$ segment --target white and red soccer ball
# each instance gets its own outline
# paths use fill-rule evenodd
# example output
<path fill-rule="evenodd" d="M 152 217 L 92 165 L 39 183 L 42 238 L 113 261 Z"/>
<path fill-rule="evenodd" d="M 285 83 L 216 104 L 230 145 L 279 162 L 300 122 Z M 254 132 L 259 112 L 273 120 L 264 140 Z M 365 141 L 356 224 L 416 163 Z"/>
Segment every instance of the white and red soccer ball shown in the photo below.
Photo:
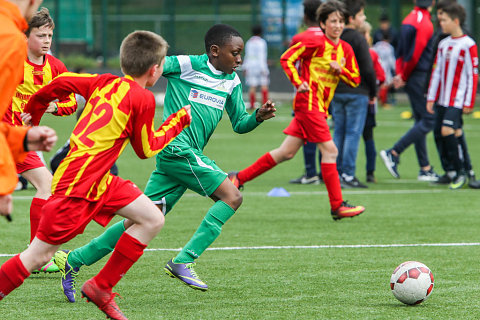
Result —
<path fill-rule="evenodd" d="M 419 304 L 420 303 L 427 299 L 433 290 L 434 284 L 434 277 L 430 269 L 425 265 L 416 261 L 408 261 L 399 265 L 394 271 L 391 277 L 390 284 L 392 292 L 397 299 L 402 302 L 409 305 Z"/>

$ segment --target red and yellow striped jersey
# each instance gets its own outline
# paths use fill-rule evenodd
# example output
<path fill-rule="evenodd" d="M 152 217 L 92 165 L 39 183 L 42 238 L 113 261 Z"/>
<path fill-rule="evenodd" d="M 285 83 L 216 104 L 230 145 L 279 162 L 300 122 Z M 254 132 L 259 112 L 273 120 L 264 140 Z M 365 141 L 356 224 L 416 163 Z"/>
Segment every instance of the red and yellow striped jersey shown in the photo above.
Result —
<path fill-rule="evenodd" d="M 130 76 L 120 77 L 109 74 L 99 75 L 64 73 L 33 95 L 24 110 L 32 115 L 32 124 L 37 125 L 49 102 L 56 98 L 64 98 L 73 92 L 81 95 L 88 99 L 83 112 L 76 125 L 70 138 L 70 151 L 55 172 L 52 183 L 52 194 L 83 198 L 92 201 L 98 200 L 110 184 L 112 176 L 109 170 L 130 141 L 135 152 L 141 158 L 151 157 L 157 154 L 181 132 L 183 128 L 190 124 L 190 120 L 184 108 L 173 114 L 166 120 L 158 130 L 154 131 L 155 100 L 153 94 L 139 85 Z"/>
<path fill-rule="evenodd" d="M 296 88 L 303 82 L 306 81 L 311 89 L 307 92 L 297 92 L 294 101 L 293 107 L 295 111 L 316 112 L 327 112 L 339 80 L 346 82 L 350 86 L 355 87 L 359 85 L 360 81 L 360 74 L 353 50 L 349 44 L 341 40 L 336 44 L 334 43 L 325 36 L 312 36 L 294 44 L 283 53 L 280 60 L 283 69 L 289 79 Z M 337 61 L 342 68 L 342 72 L 337 76 L 331 69 L 329 64 L 333 61 Z M 299 71 L 295 68 L 296 60 L 300 62 Z"/>
<path fill-rule="evenodd" d="M 63 63 L 58 59 L 46 53 L 43 65 L 38 65 L 31 62 L 27 59 L 24 63 L 24 73 L 22 81 L 17 87 L 10 106 L 7 111 L 3 120 L 8 123 L 17 126 L 23 125 L 20 114 L 24 112 L 25 106 L 32 95 L 47 84 L 51 82 L 55 77 L 67 71 L 67 69 Z M 62 100 L 57 102 L 58 112 L 54 113 L 55 115 L 62 116 L 68 115 L 74 113 L 77 108 L 77 103 L 74 94 L 71 95 Z"/>

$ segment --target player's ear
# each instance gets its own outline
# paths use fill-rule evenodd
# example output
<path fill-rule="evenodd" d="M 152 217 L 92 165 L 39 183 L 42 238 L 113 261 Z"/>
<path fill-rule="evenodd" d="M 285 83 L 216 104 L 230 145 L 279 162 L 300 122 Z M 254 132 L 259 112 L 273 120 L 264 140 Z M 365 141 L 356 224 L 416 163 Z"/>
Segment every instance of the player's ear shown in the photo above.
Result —
<path fill-rule="evenodd" d="M 218 45 L 212 45 L 210 48 L 210 52 L 212 56 L 217 57 L 218 57 L 219 53 L 219 49 L 220 49 Z"/>
<path fill-rule="evenodd" d="M 151 66 L 148 72 L 148 73 L 150 77 L 154 77 L 157 73 L 159 70 L 159 65 L 157 64 L 155 64 Z"/>

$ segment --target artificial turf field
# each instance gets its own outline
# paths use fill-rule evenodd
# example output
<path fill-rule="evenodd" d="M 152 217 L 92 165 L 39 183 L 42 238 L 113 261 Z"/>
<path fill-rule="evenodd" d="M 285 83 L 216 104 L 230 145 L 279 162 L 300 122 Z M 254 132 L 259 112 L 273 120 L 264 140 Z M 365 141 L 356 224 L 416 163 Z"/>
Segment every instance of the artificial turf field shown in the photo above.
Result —
<path fill-rule="evenodd" d="M 399 170 L 402 178 L 398 180 L 391 177 L 378 156 L 376 176 L 378 181 L 367 189 L 344 189 L 344 198 L 355 204 L 363 204 L 367 209 L 360 217 L 333 222 L 330 215 L 325 185 L 292 185 L 287 182 L 303 173 L 303 158 L 300 152 L 292 161 L 280 165 L 245 186 L 243 204 L 235 215 L 224 227 L 221 235 L 198 260 L 195 270 L 209 286 L 209 292 L 196 291 L 165 275 L 162 267 L 191 236 L 213 202 L 189 191 L 167 217 L 164 229 L 149 245 L 149 249 L 115 288 L 124 298 L 116 300 L 128 319 L 477 319 L 480 315 L 480 294 L 478 264 L 480 252 L 478 202 L 480 191 L 467 188 L 453 192 L 446 187 L 417 181 L 418 167 L 412 146 L 402 155 Z M 0 303 L 0 319 L 100 319 L 105 316 L 92 304 L 87 304 L 77 293 L 77 303 L 71 304 L 65 301 L 61 290 L 59 274 L 32 276 Z M 268 121 L 247 135 L 236 135 L 232 130 L 226 114 L 204 152 L 226 171 L 244 168 L 267 151 L 279 146 L 284 137 L 281 132 L 291 119 L 289 104 L 278 104 L 277 118 Z M 390 291 L 389 282 L 391 273 L 398 264 L 408 260 L 418 260 L 430 267 L 435 277 L 435 287 L 428 301 L 414 307 L 406 306 L 396 300 Z M 29 239 L 29 205 L 35 190 L 30 185 L 28 190 L 14 193 L 13 223 L 0 219 L 0 264 L 8 257 L 25 249 Z M 409 109 L 403 104 L 390 110 L 379 110 L 375 132 L 377 151 L 391 146 L 412 124 L 412 120 L 402 120 L 399 113 Z M 130 146 L 117 162 L 121 177 L 130 179 L 143 189 L 154 166 L 154 159 L 143 160 L 137 159 Z M 473 163 L 480 171 L 480 120 L 465 116 L 465 128 Z M 54 127 L 59 134 L 58 148 L 63 144 L 74 125 L 74 117 L 62 118 L 47 116 L 42 123 Z M 104 230 L 92 222 L 83 234 L 62 247 L 74 248 L 85 243 Z M 95 265 L 81 268 L 77 287 L 97 273 L 107 260 L 103 259 Z M 428 137 L 430 161 L 440 174 L 441 169 L 431 133 Z M 364 150 L 361 142 L 357 165 L 357 177 L 365 182 Z M 284 187 L 291 197 L 270 197 L 266 194 L 274 187 Z"/>

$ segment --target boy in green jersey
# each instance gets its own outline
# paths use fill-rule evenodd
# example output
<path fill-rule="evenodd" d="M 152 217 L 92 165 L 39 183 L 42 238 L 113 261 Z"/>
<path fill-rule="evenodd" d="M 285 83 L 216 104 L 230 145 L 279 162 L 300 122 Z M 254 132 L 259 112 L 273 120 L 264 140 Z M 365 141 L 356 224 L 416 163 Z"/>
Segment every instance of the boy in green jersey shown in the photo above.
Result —
<path fill-rule="evenodd" d="M 238 133 L 246 133 L 254 129 L 263 121 L 275 116 L 274 104 L 269 101 L 250 115 L 246 111 L 242 95 L 242 86 L 235 69 L 242 63 L 241 54 L 244 44 L 240 34 L 230 26 L 222 24 L 216 24 L 205 35 L 206 54 L 198 56 L 167 56 L 162 75 L 169 79 L 165 97 L 164 118 L 177 111 L 184 105 L 191 104 L 192 121 L 190 127 L 186 129 L 156 157 L 156 168 L 151 175 L 146 187 L 145 193 L 166 215 L 188 188 L 201 195 L 210 197 L 215 203 L 209 210 L 195 233 L 179 254 L 168 262 L 164 271 L 172 277 L 176 277 L 192 288 L 205 291 L 209 288 L 196 274 L 193 268 L 194 262 L 214 241 L 218 236 L 224 223 L 232 216 L 242 203 L 242 195 L 227 177 L 226 173 L 217 166 L 214 161 L 203 154 L 203 150 L 226 110 L 234 131 Z M 115 224 L 88 244 L 73 251 L 58 251 L 54 257 L 62 273 L 62 283 L 65 295 L 71 298 L 75 293 L 75 278 L 81 265 L 92 264 L 113 250 L 117 241 L 126 228 L 132 225 L 132 221 L 126 219 Z"/>

